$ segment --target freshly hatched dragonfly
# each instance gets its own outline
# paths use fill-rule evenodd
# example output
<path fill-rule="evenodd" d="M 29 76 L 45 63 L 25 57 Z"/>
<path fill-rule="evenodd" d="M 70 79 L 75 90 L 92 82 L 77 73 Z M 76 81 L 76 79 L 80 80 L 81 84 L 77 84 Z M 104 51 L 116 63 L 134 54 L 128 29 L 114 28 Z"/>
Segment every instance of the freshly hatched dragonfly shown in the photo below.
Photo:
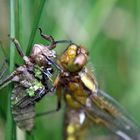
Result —
<path fill-rule="evenodd" d="M 117 135 L 119 139 L 124 140 L 140 140 L 140 131 L 139 127 L 131 118 L 124 110 L 118 102 L 100 89 L 94 75 L 86 66 L 88 59 L 88 52 L 85 47 L 78 45 L 74 43 L 70 43 L 66 50 L 63 53 L 57 60 L 57 63 L 53 60 L 46 56 L 45 57 L 51 64 L 56 66 L 60 70 L 60 74 L 57 77 L 54 83 L 54 87 L 56 88 L 56 94 L 58 98 L 57 107 L 58 111 L 61 107 L 61 98 L 63 92 L 65 103 L 66 103 L 67 111 L 65 115 L 65 128 L 64 132 L 66 140 L 85 140 L 84 135 L 88 128 L 86 123 L 88 122 L 94 127 L 94 123 L 103 125 L 111 131 L 116 135 Z"/>
<path fill-rule="evenodd" d="M 10 83 L 12 82 L 14 83 L 14 87 L 12 91 L 11 98 L 11 107 L 13 118 L 16 123 L 18 127 L 26 131 L 31 132 L 34 126 L 34 122 L 35 116 L 37 116 L 35 112 L 35 106 L 36 102 L 40 101 L 44 95 L 45 95 L 50 92 L 53 92 L 54 88 L 52 81 L 52 75 L 55 73 L 54 68 L 50 62 L 46 59 L 46 57 L 52 60 L 56 57 L 55 51 L 52 49 L 59 43 L 65 43 L 69 42 L 64 40 L 58 41 L 54 41 L 53 36 L 43 35 L 41 29 L 40 30 L 40 35 L 45 39 L 50 42 L 50 44 L 46 46 L 39 44 L 35 44 L 32 49 L 30 56 L 27 57 L 22 50 L 20 45 L 18 41 L 14 38 L 11 38 L 12 42 L 15 44 L 17 52 L 18 52 L 21 57 L 24 61 L 24 65 L 18 66 L 17 67 L 10 75 L 5 78 L 3 78 L 6 71 L 7 62 L 5 60 L 1 68 L 0 79 L 0 90 L 5 87 Z"/>

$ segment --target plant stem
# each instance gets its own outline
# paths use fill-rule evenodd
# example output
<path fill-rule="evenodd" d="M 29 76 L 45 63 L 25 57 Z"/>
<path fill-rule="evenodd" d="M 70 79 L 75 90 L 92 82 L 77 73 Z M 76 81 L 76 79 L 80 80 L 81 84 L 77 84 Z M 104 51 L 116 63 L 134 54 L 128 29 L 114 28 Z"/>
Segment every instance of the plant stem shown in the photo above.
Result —
<path fill-rule="evenodd" d="M 22 38 L 22 17 L 23 19 L 22 10 L 22 1 L 20 0 L 16 0 L 17 7 L 16 16 L 16 36 L 19 42 L 21 42 Z"/>
<path fill-rule="evenodd" d="M 11 103 L 10 99 L 11 97 L 11 86 L 9 86 L 9 90 L 8 101 L 7 112 L 7 116 L 6 131 L 6 135 L 5 140 L 11 140 L 15 139 L 13 133 L 15 133 L 13 121 L 11 111 L 11 107 L 10 109 Z M 10 34 L 11 36 L 15 36 L 15 13 L 14 8 L 15 10 L 14 4 L 15 6 L 14 0 L 10 0 Z M 11 42 L 10 45 L 10 64 L 9 71 L 12 72 L 14 67 L 14 60 L 15 52 L 15 48 Z"/>
<path fill-rule="evenodd" d="M 34 18 L 33 26 L 29 41 L 26 53 L 28 55 L 32 47 L 33 42 L 36 32 L 36 31 L 38 27 L 39 22 L 42 14 L 43 9 L 45 5 L 46 0 L 42 0 L 40 3 L 39 8 L 38 6 L 38 10 L 36 10 L 37 12 L 35 15 L 35 20 Z"/>
<path fill-rule="evenodd" d="M 17 8 L 16 15 L 16 37 L 20 43 L 21 45 L 22 37 L 22 20 L 23 16 L 22 11 L 22 1 L 20 0 L 16 0 L 16 8 L 17 6 L 16 10 Z M 24 140 L 25 140 L 25 131 L 23 131 L 17 127 L 16 128 L 16 135 L 17 139 Z M 18 62 L 19 64 L 19 61 Z"/>

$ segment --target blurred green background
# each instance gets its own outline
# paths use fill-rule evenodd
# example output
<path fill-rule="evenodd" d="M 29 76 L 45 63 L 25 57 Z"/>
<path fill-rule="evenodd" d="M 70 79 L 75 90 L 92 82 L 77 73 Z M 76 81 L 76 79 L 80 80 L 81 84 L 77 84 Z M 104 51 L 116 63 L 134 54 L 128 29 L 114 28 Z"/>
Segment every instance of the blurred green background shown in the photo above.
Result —
<path fill-rule="evenodd" d="M 13 3 L 14 8 L 10 9 L 10 1 L 6 0 L 0 0 L 0 39 L 2 42 L 5 52 L 6 57 L 10 60 L 9 38 L 7 37 L 8 33 L 12 34 L 10 28 L 12 22 L 14 25 L 16 37 L 20 42 L 24 51 L 25 51 L 28 55 L 33 43 L 40 43 L 47 44 L 40 36 L 37 28 L 41 27 L 44 32 L 51 35 L 56 39 L 70 39 L 77 43 L 85 46 L 90 51 L 90 57 L 89 61 L 94 71 L 100 87 L 121 103 L 136 120 L 140 125 L 140 114 L 139 110 L 140 100 L 140 28 L 140 1 L 136 0 L 87 0 L 89 1 L 81 0 L 44 0 L 40 1 L 34 0 L 25 0 L 23 1 L 13 0 L 14 4 Z M 61 140 L 63 136 L 63 109 L 58 113 L 46 116 L 36 119 L 35 126 L 36 126 L 33 134 L 36 140 L 42 140 L 46 139 L 53 140 Z M 7 109 L 9 89 L 5 87 L 0 93 L 0 139 L 3 140 L 6 135 Z M 37 112 L 46 111 L 55 107 L 56 105 L 56 97 L 54 96 L 48 97 L 47 95 L 37 106 Z M 15 63 L 19 64 L 22 63 L 16 52 L 15 57 Z M 20 136 L 20 140 L 24 139 L 24 134 L 18 130 L 16 135 Z M 0 48 L 0 67 L 3 61 L 4 56 Z M 12 10 L 14 19 L 16 20 L 10 19 L 11 11 Z M 29 140 L 31 138 L 27 136 Z"/>

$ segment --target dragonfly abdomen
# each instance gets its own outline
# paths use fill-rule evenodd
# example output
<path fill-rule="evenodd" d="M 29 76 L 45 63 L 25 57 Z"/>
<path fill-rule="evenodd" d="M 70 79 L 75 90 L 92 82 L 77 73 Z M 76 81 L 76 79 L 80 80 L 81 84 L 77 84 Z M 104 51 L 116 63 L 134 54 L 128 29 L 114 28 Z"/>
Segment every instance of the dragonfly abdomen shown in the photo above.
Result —
<path fill-rule="evenodd" d="M 65 140 L 85 140 L 85 139 L 87 132 L 88 131 L 86 126 L 87 122 L 85 120 L 85 115 L 83 111 L 79 109 L 78 111 L 75 110 L 68 107 L 66 112 L 65 113 L 65 117 L 64 121 L 65 125 L 63 126 L 65 126 L 64 131 L 64 136 Z"/>

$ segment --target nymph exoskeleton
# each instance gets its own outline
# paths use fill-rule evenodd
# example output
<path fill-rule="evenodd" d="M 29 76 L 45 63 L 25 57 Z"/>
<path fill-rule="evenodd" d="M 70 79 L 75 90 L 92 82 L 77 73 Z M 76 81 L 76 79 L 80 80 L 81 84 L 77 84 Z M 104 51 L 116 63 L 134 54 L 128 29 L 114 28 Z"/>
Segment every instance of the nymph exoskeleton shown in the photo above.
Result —
<path fill-rule="evenodd" d="M 40 35 L 45 39 L 50 42 L 50 45 L 46 46 L 39 44 L 35 44 L 32 49 L 30 56 L 26 56 L 22 50 L 19 43 L 15 38 L 11 38 L 12 42 L 15 44 L 16 48 L 17 51 L 23 60 L 26 63 L 20 66 L 8 76 L 4 79 L 2 78 L 4 74 L 5 70 L 5 69 L 1 72 L 0 77 L 0 89 L 1 89 L 8 85 L 9 83 L 14 82 L 14 89 L 12 90 L 11 99 L 11 108 L 13 116 L 13 118 L 15 121 L 18 127 L 27 131 L 31 131 L 34 125 L 34 119 L 36 115 L 35 112 L 35 103 L 42 99 L 42 97 L 48 93 L 49 92 L 53 92 L 54 88 L 51 78 L 52 75 L 54 70 L 51 64 L 46 58 L 46 57 L 52 60 L 56 57 L 55 51 L 51 49 L 53 49 L 57 43 L 62 43 L 66 41 L 64 40 L 58 41 L 54 41 L 53 37 L 51 36 L 45 35 L 43 34 L 41 28 L 40 31 Z"/>

